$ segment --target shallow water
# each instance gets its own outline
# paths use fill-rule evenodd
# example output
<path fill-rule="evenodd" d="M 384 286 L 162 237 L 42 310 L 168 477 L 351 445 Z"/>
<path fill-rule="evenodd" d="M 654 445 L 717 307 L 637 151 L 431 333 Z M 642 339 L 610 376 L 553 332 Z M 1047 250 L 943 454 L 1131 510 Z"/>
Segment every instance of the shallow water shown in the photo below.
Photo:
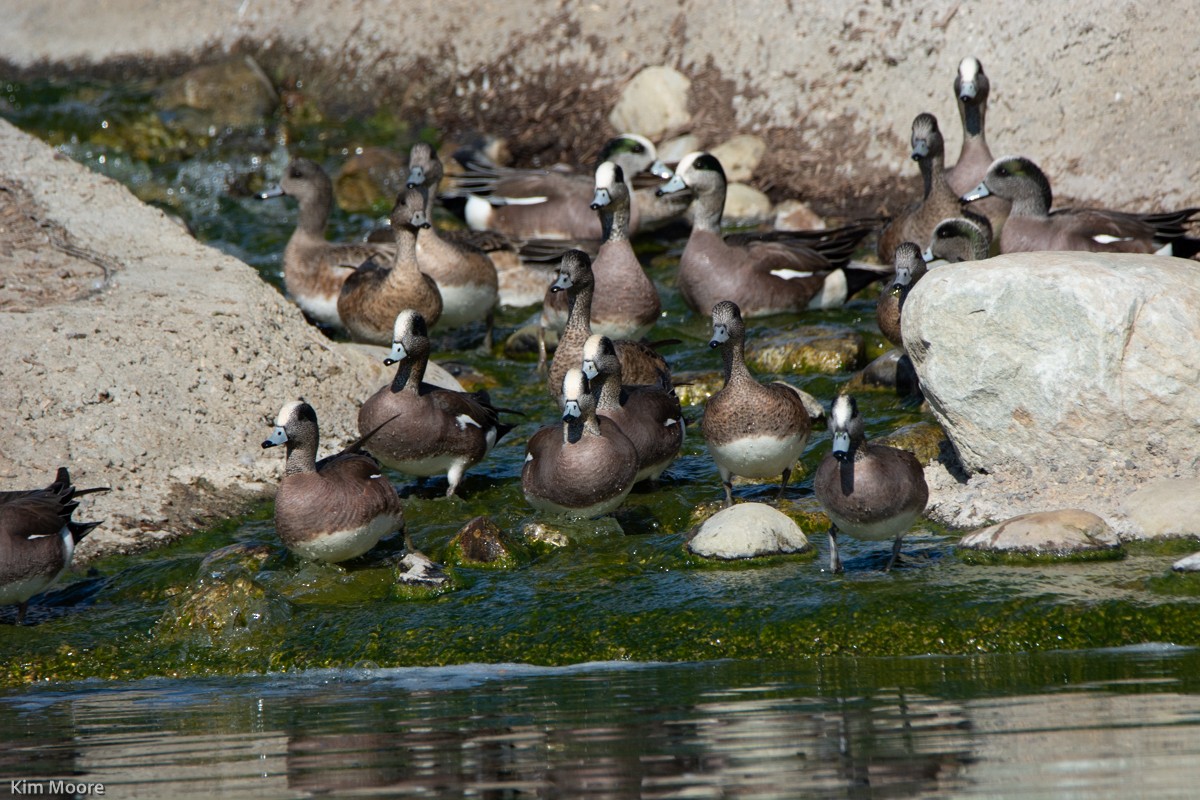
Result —
<path fill-rule="evenodd" d="M 462 498 L 446 500 L 442 479 L 418 489 L 402 476 L 410 535 L 434 559 L 445 559 L 453 534 L 471 517 L 485 513 L 521 544 L 511 568 L 456 567 L 452 591 L 421 597 L 396 588 L 397 540 L 348 568 L 304 565 L 278 546 L 268 508 L 147 555 L 109 558 L 34 603 L 29 626 L 0 625 L 0 713 L 8 733 L 0 777 L 84 776 L 106 782 L 114 796 L 365 794 L 654 797 L 1172 795 L 1196 782 L 1197 650 L 1144 644 L 1200 645 L 1197 578 L 1171 573 L 1170 563 L 1195 543 L 1135 546 L 1120 560 L 1010 566 L 965 563 L 953 550 L 958 533 L 921 521 L 907 538 L 899 568 L 885 575 L 888 546 L 844 540 L 845 576 L 829 575 L 822 532 L 816 554 L 749 565 L 710 565 L 684 552 L 683 537 L 722 498 L 716 472 L 695 434 L 659 488 L 636 491 L 615 518 L 561 527 L 571 543 L 562 549 L 521 539 L 524 526 L 540 521 L 520 496 L 519 475 L 527 437 L 557 417 L 531 362 L 467 349 L 437 353 L 487 375 L 497 405 L 525 410 L 527 417 L 464 482 Z M 255 202 L 252 192 L 277 178 L 290 154 L 312 156 L 332 169 L 359 146 L 389 143 L 401 151 L 419 134 L 390 119 L 302 128 L 275 120 L 259 130 L 185 136 L 149 108 L 151 84 L 50 83 L 0 86 L 0 113 L 186 221 L 201 239 L 250 263 L 278 287 L 279 257 L 297 215 L 291 201 Z M 718 370 L 707 321 L 686 310 L 672 284 L 681 239 L 662 234 L 637 243 L 667 310 L 654 335 L 684 340 L 667 353 L 675 371 Z M 864 334 L 869 358 L 885 350 L 869 295 L 838 310 L 754 321 L 750 336 L 812 322 L 849 327 Z M 859 395 L 872 435 L 927 418 L 885 391 Z M 784 504 L 801 517 L 817 510 L 810 475 L 829 445 L 826 432 L 816 432 Z M 852 373 L 779 375 L 828 402 Z M 353 239 L 379 222 L 375 217 L 337 213 L 330 235 Z M 118 133 L 138 125 L 156 130 L 154 154 L 137 153 Z M 532 309 L 502 312 L 502 335 L 528 320 Z M 770 499 L 775 486 L 738 486 L 740 499 Z M 278 410 L 251 408 L 245 412 L 263 419 Z"/>

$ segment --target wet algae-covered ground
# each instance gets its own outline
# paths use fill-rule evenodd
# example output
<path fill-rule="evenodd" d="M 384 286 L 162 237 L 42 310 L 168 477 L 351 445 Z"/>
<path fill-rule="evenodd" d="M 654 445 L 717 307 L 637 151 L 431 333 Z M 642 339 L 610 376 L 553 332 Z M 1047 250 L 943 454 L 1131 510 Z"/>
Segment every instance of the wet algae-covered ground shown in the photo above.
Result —
<path fill-rule="evenodd" d="M 717 508 L 722 494 L 715 469 L 694 432 L 659 487 L 635 491 L 614 518 L 566 524 L 540 518 L 524 503 L 518 479 L 528 436 L 558 418 L 530 357 L 479 352 L 467 336 L 443 343 L 436 360 L 457 362 L 504 407 L 524 410 L 520 424 L 464 482 L 460 498 L 446 499 L 443 479 L 420 486 L 398 474 L 391 476 L 407 497 L 408 534 L 416 546 L 449 568 L 448 587 L 433 591 L 408 588 L 398 581 L 403 543 L 398 536 L 344 568 L 307 564 L 286 553 L 274 535 L 269 506 L 149 554 L 104 559 L 43 597 L 30 612 L 31 626 L 0 625 L 0 683 L 12 686 L 47 679 L 206 675 L 328 667 L 436 665 L 494 661 L 557 665 L 599 660 L 678 661 L 804 657 L 831 653 L 880 656 L 1074 650 L 1152 642 L 1200 645 L 1195 619 L 1200 581 L 1170 572 L 1171 560 L 1195 549 L 1195 542 L 1131 545 L 1116 557 L 1076 562 L 970 563 L 954 552 L 956 533 L 921 520 L 906 539 L 899 568 L 884 574 L 888 546 L 844 540 L 845 575 L 828 573 L 823 522 L 811 490 L 811 474 L 829 446 L 826 431 L 817 429 L 781 507 L 798 519 L 817 547 L 805 555 L 737 564 L 712 564 L 685 552 L 686 533 Z M 152 109 L 152 86 L 78 83 L 8 85 L 0 99 L 0 114 L 185 220 L 199 238 L 250 263 L 279 286 L 280 254 L 297 216 L 292 201 L 257 202 L 252 193 L 277 178 L 290 155 L 312 156 L 332 171 L 361 148 L 382 144 L 403 154 L 412 140 L 439 138 L 382 114 L 367 120 L 285 120 L 224 132 Z M 708 346 L 709 322 L 685 309 L 672 282 L 683 239 L 674 231 L 641 239 L 638 250 L 663 298 L 666 314 L 653 336 L 683 340 L 667 352 L 675 372 L 692 373 L 700 385 L 720 364 Z M 868 293 L 839 310 L 753 321 L 751 339 L 816 324 L 863 344 L 858 356 L 832 370 L 777 373 L 827 403 L 861 366 L 887 348 L 874 323 L 874 300 Z M 514 542 L 514 556 L 494 567 L 459 563 L 449 544 L 464 522 L 485 514 Z M 933 420 L 885 389 L 858 394 L 872 436 Z M 332 237 L 362 237 L 387 208 L 386 200 L 366 214 L 334 213 Z M 506 309 L 499 318 L 500 339 L 529 321 L 534 309 Z M 745 484 L 735 488 L 738 499 L 770 500 L 776 486 Z M 269 416 L 277 409 L 247 409 L 248 415 Z"/>

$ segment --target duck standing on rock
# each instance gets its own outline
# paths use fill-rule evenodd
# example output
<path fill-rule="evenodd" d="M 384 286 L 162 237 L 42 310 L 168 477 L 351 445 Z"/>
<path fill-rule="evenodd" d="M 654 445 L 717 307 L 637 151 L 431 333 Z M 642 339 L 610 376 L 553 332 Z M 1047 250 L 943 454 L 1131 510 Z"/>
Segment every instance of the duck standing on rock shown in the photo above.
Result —
<path fill-rule="evenodd" d="M 279 185 L 260 194 L 259 200 L 286 195 L 297 199 L 300 207 L 299 221 L 285 248 L 283 258 L 283 280 L 288 294 L 307 316 L 318 324 L 340 328 L 344 327 L 338 308 L 338 301 L 343 282 L 364 262 L 375 257 L 389 262 L 394 251 L 393 244 L 377 242 L 345 243 L 330 242 L 326 238 L 326 230 L 334 199 L 332 181 L 317 163 L 298 157 L 288 164 Z"/>
<path fill-rule="evenodd" d="M 363 404 L 358 413 L 359 432 L 368 439 L 365 448 L 386 466 L 406 474 L 424 477 L 446 473 L 449 484 L 446 493 L 448 497 L 455 494 L 466 470 L 479 463 L 514 425 L 499 422 L 497 409 L 493 407 L 486 392 L 466 393 L 442 388 L 424 382 L 430 347 L 427 327 L 420 313 L 405 309 L 396 317 L 391 351 L 384 364 L 398 364 L 394 381 L 380 389 Z"/>
<path fill-rule="evenodd" d="M 425 200 L 418 189 L 407 189 L 399 198 L 391 213 L 390 219 L 395 238 L 395 254 L 390 264 L 379 258 L 374 258 L 362 264 L 343 284 L 337 305 L 345 327 L 356 340 L 373 344 L 391 345 L 396 316 L 404 309 L 413 309 L 420 313 L 428 325 L 434 326 L 442 314 L 443 302 L 436 282 L 420 270 L 417 258 L 417 234 L 420 229 L 430 226 L 424 212 Z"/>
<path fill-rule="evenodd" d="M 402 528 L 404 523 L 401 501 L 376 460 L 361 450 L 362 439 L 342 451 L 317 461 L 319 434 L 316 413 L 308 403 L 294 400 L 283 407 L 276 418 L 273 432 L 262 444 L 263 449 L 286 444 L 285 475 L 278 488 L 275 501 L 275 524 L 278 535 L 287 548 L 306 559 L 334 563 L 351 559 L 366 553 L 383 537 Z"/>
<path fill-rule="evenodd" d="M 53 585 L 70 566 L 76 545 L 101 522 L 78 522 L 71 519 L 80 497 L 92 493 L 109 491 L 108 487 L 75 490 L 66 467 L 59 467 L 54 481 L 43 489 L 0 492 L 0 605 L 18 604 L 17 625 L 24 621 L 30 599 Z"/>
<path fill-rule="evenodd" d="M 782 474 L 778 498 L 782 498 L 794 464 L 802 454 L 809 438 L 811 425 L 810 416 L 798 390 L 781 381 L 763 385 L 749 372 L 744 359 L 745 326 L 737 304 L 724 300 L 712 308 L 713 335 L 709 347 L 721 349 L 724 367 L 724 386 L 707 400 L 700 429 L 719 472 L 724 489 L 726 507 L 732 505 L 732 476 L 767 478 Z"/>
<path fill-rule="evenodd" d="M 843 570 L 837 547 L 837 533 L 842 532 L 857 538 L 874 541 L 894 539 L 892 554 L 884 571 L 890 570 L 899 556 L 902 538 L 926 507 L 929 491 L 920 462 L 909 451 L 866 442 L 864 422 L 853 397 L 841 394 L 834 402 L 830 417 L 832 448 L 819 465 L 813 484 L 816 497 L 830 518 L 830 570 L 835 573 Z"/>
<path fill-rule="evenodd" d="M 657 190 L 661 194 L 692 191 L 693 228 L 680 258 L 677 285 L 684 300 L 696 313 L 706 313 L 723 300 L 735 302 L 747 318 L 814 308 L 833 308 L 841 306 L 847 298 L 889 272 L 847 266 L 858 243 L 874 229 L 874 224 L 861 223 L 825 231 L 722 235 L 721 223 L 727 188 L 726 174 L 717 158 L 707 152 L 694 152 L 684 157 L 672 178 Z"/>
<path fill-rule="evenodd" d="M 1075 251 L 1183 255 L 1175 251 L 1174 243 L 1186 240 L 1187 226 L 1200 212 L 1200 207 L 1185 208 L 1177 211 L 1145 214 L 1086 208 L 1051 209 L 1053 197 L 1048 179 L 1040 168 L 1029 159 L 1021 156 L 1004 156 L 994 161 L 980 184 L 961 198 L 969 203 L 993 195 L 1012 201 L 1009 216 L 1000 235 L 1000 253 L 1040 251 Z"/>
<path fill-rule="evenodd" d="M 638 459 L 635 446 L 613 421 L 596 413 L 595 400 L 585 377 L 579 368 L 573 368 L 566 373 L 563 383 L 564 410 L 561 425 L 544 426 L 530 438 L 522 471 L 522 486 L 527 502 L 536 509 L 578 518 L 592 518 L 609 513 L 619 507 L 629 493 L 638 471 Z"/>

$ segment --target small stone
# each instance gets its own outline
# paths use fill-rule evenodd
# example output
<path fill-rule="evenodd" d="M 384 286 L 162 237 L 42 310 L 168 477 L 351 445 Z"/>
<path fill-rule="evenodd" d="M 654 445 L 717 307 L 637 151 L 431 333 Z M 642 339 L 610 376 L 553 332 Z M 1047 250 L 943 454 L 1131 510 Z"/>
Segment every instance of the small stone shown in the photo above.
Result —
<path fill-rule="evenodd" d="M 231 58 L 218 63 L 200 66 L 165 84 L 158 97 L 159 106 L 166 109 L 189 108 L 203 112 L 209 124 L 220 126 L 244 127 L 260 124 L 270 115 L 280 100 L 270 80 L 255 61 L 248 56 Z"/>
<path fill-rule="evenodd" d="M 958 543 L 958 548 L 1003 553 L 1064 556 L 1092 551 L 1113 550 L 1120 547 L 1119 539 L 1104 520 L 1093 513 L 1076 509 L 1024 514 L 966 535 Z"/>
<path fill-rule="evenodd" d="M 748 134 L 740 134 L 712 148 L 710 152 L 720 163 L 729 182 L 744 182 L 752 177 L 766 151 L 766 144 L 760 137 Z"/>
<path fill-rule="evenodd" d="M 569 545 L 570 541 L 567 535 L 561 531 L 541 523 L 528 523 L 522 527 L 522 535 L 529 541 L 561 548 Z"/>
<path fill-rule="evenodd" d="M 537 339 L 539 326 L 535 324 L 530 324 L 518 329 L 506 339 L 504 346 L 505 357 L 518 358 L 531 355 L 536 355 L 538 351 Z M 545 340 L 548 353 L 552 353 L 557 345 L 558 333 L 551 329 L 545 331 Z"/>
<path fill-rule="evenodd" d="M 1173 564 L 1172 569 L 1178 572 L 1200 572 L 1200 553 L 1196 553 L 1177 561 Z"/>
<path fill-rule="evenodd" d="M 1135 527 L 1135 535 L 1145 539 L 1172 537 L 1200 537 L 1200 478 L 1157 479 L 1145 483 L 1127 497 L 1124 502 L 1126 514 Z"/>
<path fill-rule="evenodd" d="M 667 131 L 679 128 L 690 122 L 691 116 L 688 110 L 691 81 L 675 69 L 663 66 L 651 66 L 643 69 L 626 85 L 609 116 L 610 123 L 617 131 L 637 133 L 656 141 Z"/>
<path fill-rule="evenodd" d="M 428 587 L 439 587 L 448 583 L 448 577 L 440 566 L 419 551 L 411 551 L 400 560 L 400 570 L 396 577 L 397 581 L 404 584 Z"/>
<path fill-rule="evenodd" d="M 723 223 L 736 226 L 747 226 L 760 224 L 771 218 L 772 206 L 770 199 L 761 191 L 742 183 L 730 183 L 727 188 L 726 199 L 723 212 Z"/>
<path fill-rule="evenodd" d="M 853 369 L 864 359 L 865 342 L 861 334 L 846 326 L 823 325 L 797 326 L 777 334 L 758 338 L 747 343 L 746 360 L 753 368 L 772 373 L 807 371 L 833 374 Z"/>
<path fill-rule="evenodd" d="M 824 219 L 811 210 L 804 202 L 793 199 L 783 201 L 777 205 L 774 222 L 774 229 L 782 231 L 825 230 L 827 226 Z"/>
<path fill-rule="evenodd" d="M 730 560 L 808 552 L 811 547 L 805 535 L 796 522 L 773 507 L 760 503 L 739 503 L 716 513 L 702 524 L 686 545 L 689 551 L 706 558 Z"/>
<path fill-rule="evenodd" d="M 487 564 L 511 558 L 513 554 L 513 548 L 508 536 L 489 518 L 481 515 L 469 521 L 455 536 L 451 542 L 451 549 L 455 551 L 463 562 Z"/>
<path fill-rule="evenodd" d="M 890 433 L 872 440 L 872 443 L 884 445 L 912 452 L 921 464 L 927 466 L 938 461 L 944 447 L 950 444 L 943 429 L 936 422 L 920 421 L 897 429 Z"/>
<path fill-rule="evenodd" d="M 389 207 L 404 187 L 407 174 L 407 160 L 391 150 L 381 147 L 367 147 L 344 162 L 333 179 L 335 195 L 339 206 L 348 212 L 369 212 L 386 203 Z"/>
<path fill-rule="evenodd" d="M 665 141 L 658 146 L 657 150 L 660 160 L 667 164 L 671 165 L 678 164 L 687 154 L 701 150 L 701 140 L 693 134 L 686 134 Z"/>

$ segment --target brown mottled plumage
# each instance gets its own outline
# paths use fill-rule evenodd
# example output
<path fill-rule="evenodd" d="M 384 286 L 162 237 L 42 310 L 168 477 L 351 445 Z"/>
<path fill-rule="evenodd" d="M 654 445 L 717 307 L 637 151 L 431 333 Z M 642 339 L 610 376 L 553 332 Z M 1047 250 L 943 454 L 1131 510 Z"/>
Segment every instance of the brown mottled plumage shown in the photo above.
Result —
<path fill-rule="evenodd" d="M 903 304 L 909 293 L 927 270 L 919 247 L 911 242 L 903 242 L 896 248 L 894 258 L 895 278 L 892 284 L 877 300 L 876 318 L 881 332 L 895 347 L 903 347 L 901 332 L 901 321 Z"/>

